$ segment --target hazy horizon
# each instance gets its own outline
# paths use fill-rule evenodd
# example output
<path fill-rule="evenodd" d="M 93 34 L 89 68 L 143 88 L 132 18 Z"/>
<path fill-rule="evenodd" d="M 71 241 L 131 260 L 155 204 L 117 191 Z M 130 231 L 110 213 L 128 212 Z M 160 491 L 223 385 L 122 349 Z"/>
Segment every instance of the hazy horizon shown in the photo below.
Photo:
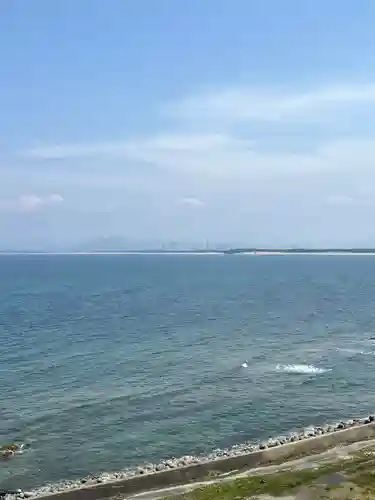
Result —
<path fill-rule="evenodd" d="M 366 249 L 370 250 L 375 248 L 375 245 L 360 246 L 338 245 L 305 245 L 289 244 L 279 245 L 259 244 L 248 242 L 204 242 L 144 240 L 130 240 L 118 238 L 96 238 L 96 239 L 78 242 L 70 245 L 54 245 L 14 247 L 0 247 L 0 253 L 36 253 L 40 252 L 45 253 L 79 253 L 122 252 L 142 252 L 146 251 L 157 252 L 174 252 L 178 251 L 187 252 L 202 251 L 206 250 L 221 251 L 233 249 L 299 249 L 309 249 L 313 250 L 328 249 L 335 250 Z"/>

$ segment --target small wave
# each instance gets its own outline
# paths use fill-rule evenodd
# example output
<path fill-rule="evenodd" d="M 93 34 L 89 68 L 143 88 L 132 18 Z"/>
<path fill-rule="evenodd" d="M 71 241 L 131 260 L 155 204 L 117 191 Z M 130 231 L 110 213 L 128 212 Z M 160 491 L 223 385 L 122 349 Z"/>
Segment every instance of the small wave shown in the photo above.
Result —
<path fill-rule="evenodd" d="M 328 371 L 331 371 L 331 369 L 326 369 L 313 366 L 315 365 L 297 364 L 278 364 L 276 367 L 277 370 L 282 371 L 287 373 L 304 374 L 322 374 Z"/>
<path fill-rule="evenodd" d="M 336 348 L 337 351 L 353 355 L 353 356 L 357 355 L 370 356 L 374 356 L 375 354 L 375 352 L 373 351 L 367 351 L 358 349 L 342 348 Z"/>

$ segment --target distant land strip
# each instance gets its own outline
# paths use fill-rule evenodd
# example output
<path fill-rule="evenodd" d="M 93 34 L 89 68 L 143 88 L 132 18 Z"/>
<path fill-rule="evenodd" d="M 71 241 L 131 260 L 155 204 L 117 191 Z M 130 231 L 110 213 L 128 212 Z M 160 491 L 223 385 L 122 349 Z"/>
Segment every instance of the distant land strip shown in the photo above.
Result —
<path fill-rule="evenodd" d="M 229 255 L 240 254 L 269 255 L 303 254 L 375 254 L 375 248 L 264 248 L 253 247 L 249 248 L 236 248 L 220 249 L 212 248 L 180 250 L 166 249 L 148 249 L 144 250 L 130 249 L 117 249 L 68 251 L 26 250 L 0 250 L 0 255 L 88 255 L 117 254 L 222 254 Z"/>
<path fill-rule="evenodd" d="M 345 253 L 349 254 L 353 253 L 358 254 L 371 254 L 375 253 L 375 248 L 237 248 L 231 248 L 222 252 L 226 254 L 251 253 L 259 253 L 264 254 L 268 253 L 275 254 L 275 253 L 282 254 L 306 254 L 310 253 L 314 254 L 319 253 Z"/>

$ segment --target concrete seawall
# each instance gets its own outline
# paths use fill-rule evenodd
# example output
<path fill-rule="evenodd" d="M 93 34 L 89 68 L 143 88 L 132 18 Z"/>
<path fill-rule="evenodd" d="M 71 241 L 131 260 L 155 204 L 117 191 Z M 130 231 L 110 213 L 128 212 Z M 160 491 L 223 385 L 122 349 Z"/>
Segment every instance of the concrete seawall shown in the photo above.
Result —
<path fill-rule="evenodd" d="M 344 445 L 375 438 L 375 421 L 367 424 L 353 427 L 345 430 L 340 430 L 327 434 L 281 445 L 263 450 L 241 455 L 190 465 L 180 468 L 167 470 L 150 474 L 142 475 L 118 481 L 68 490 L 54 494 L 43 496 L 49 500 L 98 500 L 118 495 L 128 495 L 171 486 L 175 486 L 190 482 L 204 479 L 211 473 L 225 473 L 240 469 L 264 466 L 276 461 L 286 461 L 298 457 L 307 456 L 321 453 L 339 445 Z"/>

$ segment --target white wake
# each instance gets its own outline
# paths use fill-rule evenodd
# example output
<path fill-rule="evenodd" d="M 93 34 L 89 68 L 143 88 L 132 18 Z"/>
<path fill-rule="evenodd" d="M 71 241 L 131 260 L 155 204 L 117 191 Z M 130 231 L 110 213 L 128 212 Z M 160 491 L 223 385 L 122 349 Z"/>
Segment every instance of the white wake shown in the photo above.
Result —
<path fill-rule="evenodd" d="M 275 367 L 278 371 L 282 371 L 287 373 L 302 374 L 322 374 L 328 371 L 331 371 L 331 369 L 326 369 L 317 367 L 313 365 L 301 364 L 279 364 Z"/>

